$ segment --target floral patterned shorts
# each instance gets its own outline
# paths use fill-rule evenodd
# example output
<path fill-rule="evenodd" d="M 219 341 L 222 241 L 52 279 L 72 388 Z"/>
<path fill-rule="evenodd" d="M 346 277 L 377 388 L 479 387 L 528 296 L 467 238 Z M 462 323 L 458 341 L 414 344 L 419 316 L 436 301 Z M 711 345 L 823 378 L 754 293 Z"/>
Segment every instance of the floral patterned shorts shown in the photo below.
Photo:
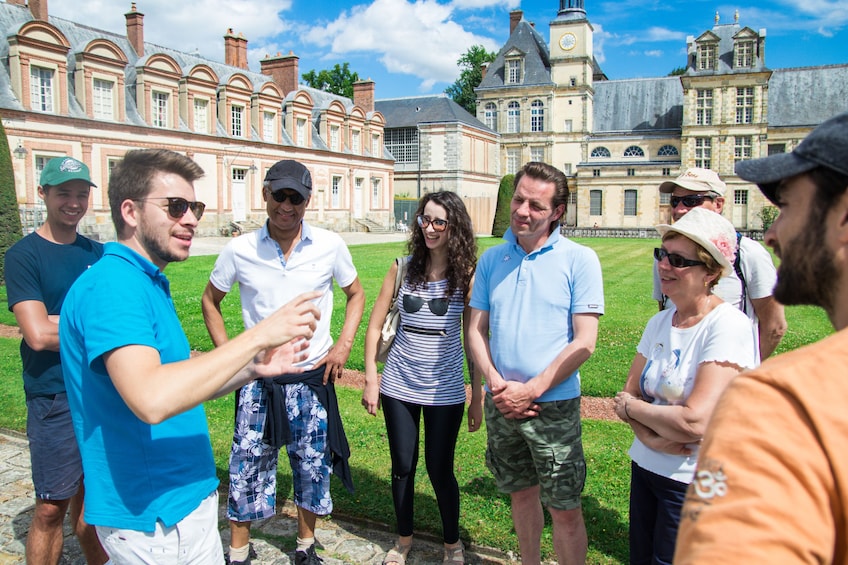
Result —
<path fill-rule="evenodd" d="M 239 400 L 229 466 L 228 518 L 233 521 L 247 522 L 269 518 L 275 515 L 278 450 L 263 442 L 267 400 L 262 384 L 256 381 L 243 386 L 239 393 Z M 326 515 L 332 512 L 330 489 L 331 462 L 327 440 L 327 412 L 307 385 L 300 384 L 286 385 L 286 408 L 292 439 L 286 447 L 291 465 L 295 504 L 318 515 Z"/>

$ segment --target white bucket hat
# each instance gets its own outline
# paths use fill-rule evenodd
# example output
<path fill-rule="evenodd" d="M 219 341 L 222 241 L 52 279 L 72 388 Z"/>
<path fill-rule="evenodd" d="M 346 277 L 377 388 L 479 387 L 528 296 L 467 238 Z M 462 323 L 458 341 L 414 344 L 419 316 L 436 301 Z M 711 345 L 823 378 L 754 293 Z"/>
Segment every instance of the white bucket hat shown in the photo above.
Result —
<path fill-rule="evenodd" d="M 676 232 L 686 237 L 702 247 L 723 267 L 722 276 L 730 275 L 735 260 L 737 248 L 737 240 L 736 231 L 732 224 L 720 214 L 704 208 L 698 207 L 692 209 L 673 225 L 661 224 L 654 227 L 663 238 L 668 232 Z"/>
<path fill-rule="evenodd" d="M 673 181 L 667 181 L 662 183 L 659 188 L 660 192 L 665 193 L 671 193 L 676 186 L 695 192 L 713 192 L 719 196 L 723 197 L 726 191 L 726 184 L 720 179 L 719 175 L 710 169 L 698 168 L 693 167 L 688 169 Z"/>

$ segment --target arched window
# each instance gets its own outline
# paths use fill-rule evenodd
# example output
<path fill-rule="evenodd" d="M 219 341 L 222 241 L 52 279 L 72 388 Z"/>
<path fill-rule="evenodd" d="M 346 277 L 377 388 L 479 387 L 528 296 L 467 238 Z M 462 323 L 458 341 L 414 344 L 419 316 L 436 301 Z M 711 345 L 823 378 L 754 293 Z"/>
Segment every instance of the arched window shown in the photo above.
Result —
<path fill-rule="evenodd" d="M 497 108 L 495 104 L 490 102 L 485 105 L 484 111 L 484 115 L 485 125 L 490 129 L 497 132 Z"/>
<path fill-rule="evenodd" d="M 673 156 L 678 156 L 679 153 L 676 147 L 671 145 L 663 145 L 658 151 L 657 155 L 662 157 Z"/>
<path fill-rule="evenodd" d="M 624 157 L 644 157 L 644 151 L 640 147 L 633 145 L 635 146 L 630 146 L 626 148 L 623 154 Z"/>
<path fill-rule="evenodd" d="M 607 158 L 611 157 L 611 152 L 605 147 L 601 146 L 593 149 L 591 153 L 591 157 L 602 158 Z"/>
<path fill-rule="evenodd" d="M 536 100 L 531 103 L 531 132 L 540 132 L 544 131 L 544 103 L 540 100 Z"/>
<path fill-rule="evenodd" d="M 507 133 L 516 133 L 520 132 L 520 104 L 516 101 L 508 103 L 508 114 Z"/>

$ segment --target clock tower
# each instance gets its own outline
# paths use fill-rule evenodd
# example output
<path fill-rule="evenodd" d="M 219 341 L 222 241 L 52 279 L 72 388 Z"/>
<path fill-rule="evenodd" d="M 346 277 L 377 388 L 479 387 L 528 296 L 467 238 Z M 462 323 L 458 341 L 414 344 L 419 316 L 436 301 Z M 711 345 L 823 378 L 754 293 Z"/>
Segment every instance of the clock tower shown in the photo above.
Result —
<path fill-rule="evenodd" d="M 593 29 L 587 18 L 583 0 L 560 0 L 560 6 L 556 19 L 550 23 L 550 50 L 553 82 L 560 86 L 566 86 L 591 85 L 592 79 Z"/>

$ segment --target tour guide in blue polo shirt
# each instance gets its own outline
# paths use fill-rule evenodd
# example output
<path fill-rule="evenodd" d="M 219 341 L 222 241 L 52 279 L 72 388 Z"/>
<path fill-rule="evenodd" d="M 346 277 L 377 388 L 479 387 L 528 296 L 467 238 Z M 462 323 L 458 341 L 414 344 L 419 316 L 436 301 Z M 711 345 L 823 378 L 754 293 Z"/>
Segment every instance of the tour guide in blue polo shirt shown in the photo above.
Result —
<path fill-rule="evenodd" d="M 224 346 L 193 359 L 171 298 L 168 280 L 161 271 L 171 262 L 185 260 L 204 205 L 195 200 L 194 181 L 204 173 L 190 158 L 167 150 L 129 151 L 110 177 L 108 193 L 119 242 L 106 244 L 103 258 L 79 277 L 67 295 L 60 316 L 60 349 L 68 397 L 85 476 L 85 521 L 94 525 L 104 548 L 114 563 L 223 563 L 223 552 L 217 526 L 217 476 L 202 402 L 232 390 L 256 377 L 269 377 L 293 370 L 292 364 L 304 359 L 304 341 L 265 353 L 269 349 L 299 337 L 311 337 L 319 310 L 309 301 L 319 294 L 306 292 Z"/>
<path fill-rule="evenodd" d="M 504 236 L 508 243 L 487 250 L 478 263 L 472 295 L 468 339 L 474 361 L 485 377 L 487 388 L 485 408 L 488 436 L 487 463 L 500 490 L 510 494 L 513 520 L 523 563 L 540 563 L 540 541 L 544 524 L 543 505 L 550 512 L 553 524 L 553 540 L 559 563 L 585 563 L 587 539 L 581 508 L 581 496 L 586 474 L 581 440 L 579 367 L 591 356 L 596 344 L 598 321 L 604 307 L 602 275 L 598 258 L 594 252 L 559 235 L 560 219 L 565 213 L 568 196 L 567 179 L 563 173 L 550 165 L 531 161 L 516 174 L 510 228 Z"/>

